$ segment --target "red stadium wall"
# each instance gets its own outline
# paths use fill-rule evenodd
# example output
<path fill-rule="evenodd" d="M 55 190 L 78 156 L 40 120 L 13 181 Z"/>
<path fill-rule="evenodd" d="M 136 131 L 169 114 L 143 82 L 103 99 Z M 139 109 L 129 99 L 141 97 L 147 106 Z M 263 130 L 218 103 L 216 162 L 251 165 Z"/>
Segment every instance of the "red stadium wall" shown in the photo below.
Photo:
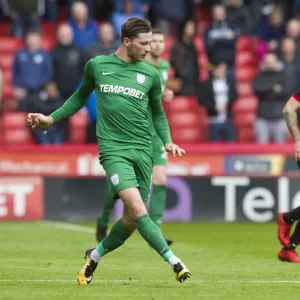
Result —
<path fill-rule="evenodd" d="M 293 158 L 293 145 L 276 145 L 216 144 L 214 145 L 183 145 L 188 155 L 182 158 L 174 158 L 170 156 L 168 170 L 168 199 L 165 221 L 218 221 L 231 222 L 238 221 L 267 222 L 275 220 L 278 211 L 285 211 L 300 204 L 299 181 L 299 174 L 298 167 Z M 72 146 L 42 147 L 36 146 L 4 147 L 0 148 L 0 220 L 36 220 L 40 219 L 79 220 L 94 220 L 100 212 L 106 189 L 105 173 L 99 163 L 96 144 L 87 146 Z M 122 203 L 118 202 L 114 214 L 115 218 L 119 217 L 122 210 Z"/>

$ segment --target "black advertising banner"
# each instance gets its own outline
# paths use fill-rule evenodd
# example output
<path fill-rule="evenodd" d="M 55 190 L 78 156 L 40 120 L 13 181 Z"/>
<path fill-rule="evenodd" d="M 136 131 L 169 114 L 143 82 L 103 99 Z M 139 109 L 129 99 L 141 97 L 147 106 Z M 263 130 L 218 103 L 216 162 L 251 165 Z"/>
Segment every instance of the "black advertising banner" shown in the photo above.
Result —
<path fill-rule="evenodd" d="M 52 219 L 70 221 L 93 220 L 99 216 L 104 199 L 106 190 L 106 182 L 105 178 L 45 178 L 45 219 Z"/>
<path fill-rule="evenodd" d="M 300 175 L 300 171 L 298 166 L 296 162 L 294 157 L 290 156 L 287 156 L 285 160 L 283 171 L 283 173 L 294 174 L 296 174 Z"/>
<path fill-rule="evenodd" d="M 275 220 L 278 211 L 286 211 L 300 204 L 299 180 L 295 178 L 277 177 L 264 178 L 253 178 L 246 176 L 215 176 L 213 177 L 200 177 L 196 178 L 170 177 L 168 181 L 167 206 L 164 217 L 165 221 L 180 221 L 184 222 L 195 221 L 219 221 L 232 222 L 236 221 L 267 222 Z M 45 178 L 45 218 L 69 221 L 86 220 L 95 220 L 101 212 L 106 190 L 106 182 L 104 178 L 71 178 L 65 179 Z M 113 215 L 116 220 L 122 216 L 123 207 L 121 201 L 117 201 Z"/>

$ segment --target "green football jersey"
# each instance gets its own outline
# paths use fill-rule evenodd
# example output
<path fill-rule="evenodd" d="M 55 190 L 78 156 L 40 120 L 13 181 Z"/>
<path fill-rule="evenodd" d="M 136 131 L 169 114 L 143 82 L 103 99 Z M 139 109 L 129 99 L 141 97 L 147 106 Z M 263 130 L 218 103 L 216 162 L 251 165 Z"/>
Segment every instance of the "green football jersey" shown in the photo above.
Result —
<path fill-rule="evenodd" d="M 168 74 L 170 69 L 170 65 L 169 62 L 163 59 L 160 59 L 160 64 L 157 66 L 154 65 L 149 62 L 149 61 L 146 60 L 144 61 L 153 67 L 157 70 L 160 76 L 161 83 L 162 87 L 162 91 L 164 90 L 166 83 L 168 79 Z M 152 115 L 150 107 L 149 107 L 148 111 L 149 115 L 149 118 L 150 130 L 153 137 L 157 135 L 152 119 Z M 161 147 L 161 146 L 162 145 L 158 146 Z"/>
<path fill-rule="evenodd" d="M 144 61 L 153 67 L 157 70 L 160 76 L 162 87 L 162 91 L 165 87 L 166 83 L 168 79 L 168 75 L 170 68 L 170 63 L 167 61 L 163 59 L 160 59 L 160 64 L 157 66 L 154 65 L 149 62 L 149 61 L 146 60 Z"/>
<path fill-rule="evenodd" d="M 51 114 L 55 123 L 72 115 L 84 106 L 91 92 L 95 90 L 96 94 L 97 108 L 97 122 L 96 129 L 99 148 L 99 152 L 103 153 L 115 150 L 135 148 L 138 149 L 152 149 L 151 143 L 152 137 L 149 126 L 148 111 L 150 105 L 153 121 L 156 131 L 164 143 L 171 142 L 170 131 L 165 114 L 162 108 L 161 99 L 162 98 L 160 77 L 157 71 L 147 63 L 141 62 L 128 63 L 118 58 L 114 53 L 108 56 L 98 56 L 90 60 L 85 67 L 81 86 L 65 103 L 61 108 Z"/>

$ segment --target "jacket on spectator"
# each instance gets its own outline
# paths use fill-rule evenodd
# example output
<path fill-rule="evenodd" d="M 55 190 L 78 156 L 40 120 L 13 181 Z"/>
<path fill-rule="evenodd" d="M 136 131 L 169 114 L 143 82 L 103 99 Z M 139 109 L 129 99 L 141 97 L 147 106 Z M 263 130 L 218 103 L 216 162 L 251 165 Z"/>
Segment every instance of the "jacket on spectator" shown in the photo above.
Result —
<path fill-rule="evenodd" d="M 287 89 L 286 91 L 284 74 L 282 70 L 276 71 L 264 71 L 258 74 L 254 79 L 253 83 L 253 87 L 254 91 L 258 97 L 259 101 L 258 110 L 258 117 L 264 119 L 273 120 L 277 120 L 282 118 L 282 110 L 287 99 L 288 95 Z M 273 90 L 275 85 L 279 84 L 282 88 L 281 92 L 276 92 Z"/>
<path fill-rule="evenodd" d="M 217 115 L 216 104 L 214 92 L 213 87 L 213 78 L 210 78 L 204 82 L 199 86 L 198 91 L 198 98 L 199 104 L 203 105 L 207 108 L 207 112 L 209 117 L 213 117 Z M 231 81 L 227 81 L 228 83 L 229 90 L 228 91 L 228 101 L 227 118 L 229 119 L 231 118 L 232 108 L 233 103 L 235 102 L 238 96 L 237 93 L 235 86 Z"/>
<path fill-rule="evenodd" d="M 284 22 L 281 26 L 277 27 L 271 26 L 266 18 L 262 18 L 261 22 L 258 24 L 257 31 L 257 35 L 264 41 L 268 42 L 272 40 L 275 40 L 279 42 L 281 38 L 285 35 L 286 24 Z"/>
<path fill-rule="evenodd" d="M 83 69 L 87 59 L 82 51 L 76 46 L 71 44 L 67 46 L 59 45 L 53 49 L 51 53 L 52 55 L 54 70 L 54 76 L 53 78 L 57 85 L 61 95 L 65 100 L 73 94 L 76 88 L 78 83 L 82 76 Z"/>
<path fill-rule="evenodd" d="M 41 92 L 35 92 L 30 94 L 25 98 L 20 101 L 18 109 L 19 111 L 30 112 L 35 111 L 33 112 L 41 113 L 45 115 L 49 115 L 63 105 L 64 101 L 59 94 L 56 98 L 49 100 L 45 99 L 47 98 L 44 91 L 39 91 Z M 68 127 L 68 122 L 67 120 L 63 120 L 62 122 L 55 123 L 50 127 L 54 127 L 58 130 L 62 130 L 67 133 Z"/>
<path fill-rule="evenodd" d="M 14 11 L 20 13 L 33 13 L 37 12 L 41 15 L 44 14 L 45 10 L 45 0 L 2 0 L 3 10 L 6 15 L 10 14 L 10 12 Z"/>
<path fill-rule="evenodd" d="M 13 65 L 13 69 L 12 82 L 14 87 L 21 87 L 30 90 L 34 91 L 43 88 L 44 84 L 52 78 L 53 74 L 53 69 L 52 60 L 50 55 L 47 51 L 41 50 L 34 53 L 30 52 L 26 49 L 22 49 L 16 53 L 15 58 Z"/>
<path fill-rule="evenodd" d="M 194 44 L 186 44 L 180 41 L 176 41 L 173 46 L 171 52 L 171 64 L 175 70 L 175 77 L 182 79 L 182 87 L 181 94 L 190 95 L 195 95 L 197 86 L 199 81 L 199 73 L 198 56 L 197 51 Z"/>
<path fill-rule="evenodd" d="M 70 19 L 68 24 L 72 27 L 74 35 L 73 42 L 76 45 L 82 49 L 84 49 L 88 47 L 98 40 L 98 30 L 96 22 L 91 18 L 87 21 L 87 26 L 84 28 L 79 28 L 74 20 Z"/>
<path fill-rule="evenodd" d="M 227 63 L 229 65 L 233 65 L 235 58 L 235 46 L 237 37 L 241 31 L 238 29 L 236 29 L 229 25 L 229 23 L 225 21 L 226 22 L 214 22 L 206 29 L 204 37 L 205 41 L 205 45 L 210 62 L 214 63 L 218 61 L 222 61 Z M 234 32 L 234 38 L 230 40 L 227 36 L 229 31 Z"/>
<path fill-rule="evenodd" d="M 114 42 L 109 46 L 108 47 L 101 42 L 102 41 L 97 41 L 89 47 L 88 48 L 86 52 L 89 57 L 92 58 L 99 55 L 109 55 L 115 52 L 118 48 L 118 46 L 116 42 Z"/>
<path fill-rule="evenodd" d="M 58 96 L 50 101 L 45 100 L 46 96 L 43 90 L 38 92 L 35 92 L 30 94 L 24 99 L 20 101 L 18 110 L 19 109 L 21 111 L 28 112 L 32 111 L 44 114 L 45 115 L 49 115 L 54 111 L 60 107 L 64 102 L 64 100 L 59 96 Z"/>
<path fill-rule="evenodd" d="M 231 24 L 235 27 L 240 29 L 242 34 L 247 34 L 251 33 L 251 31 L 254 25 L 248 8 L 244 7 L 227 7 L 226 10 L 227 14 L 227 18 L 230 23 Z"/>
<path fill-rule="evenodd" d="M 154 0 L 153 6 L 154 10 L 155 13 L 158 18 L 163 18 L 180 21 L 184 20 L 186 17 L 186 7 L 185 0 Z"/>

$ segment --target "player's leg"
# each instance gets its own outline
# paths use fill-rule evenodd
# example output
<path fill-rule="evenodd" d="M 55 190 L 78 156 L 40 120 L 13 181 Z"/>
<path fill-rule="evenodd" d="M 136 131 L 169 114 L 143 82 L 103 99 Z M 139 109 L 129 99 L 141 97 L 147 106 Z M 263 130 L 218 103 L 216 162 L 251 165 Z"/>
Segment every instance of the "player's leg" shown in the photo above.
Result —
<path fill-rule="evenodd" d="M 300 220 L 300 206 L 296 208 L 290 211 L 291 212 L 283 213 L 279 214 L 278 219 L 278 238 L 282 245 L 286 248 L 290 248 L 290 234 L 291 228 L 294 222 Z"/>
<path fill-rule="evenodd" d="M 135 224 L 137 229 L 143 238 L 171 265 L 176 275 L 176 279 L 181 282 L 191 276 L 189 271 L 177 256 L 175 256 L 167 244 L 163 236 L 159 227 L 152 221 L 147 212 L 145 206 L 140 205 L 141 202 L 146 203 L 149 197 L 151 181 L 152 163 L 152 158 L 148 151 L 136 150 L 136 169 L 135 169 L 139 186 L 139 191 L 136 190 L 131 193 L 122 190 L 119 194 L 124 203 L 128 207 L 128 211 Z"/>
<path fill-rule="evenodd" d="M 296 251 L 295 250 L 297 246 L 300 242 L 300 222 L 298 221 L 295 228 L 294 232 L 290 238 L 290 247 L 288 248 L 282 248 L 278 254 L 278 258 L 283 261 L 291 262 L 296 263 L 300 263 L 300 259 L 298 256 Z"/>
<path fill-rule="evenodd" d="M 96 238 L 98 242 L 101 242 L 107 235 L 107 229 L 109 220 L 113 210 L 115 204 L 117 200 L 113 192 L 109 187 L 105 195 L 104 202 L 101 216 L 98 218 L 97 223 Z"/>
<path fill-rule="evenodd" d="M 85 258 L 86 260 L 84 265 L 78 274 L 78 283 L 81 285 L 86 285 L 91 282 L 99 261 L 104 255 L 120 247 L 131 235 L 135 228 L 132 222 L 128 222 L 128 218 L 122 218 L 115 223 L 106 237 L 100 242 L 96 248 L 91 248 L 86 251 Z M 115 198 L 119 191 L 134 187 L 138 187 L 133 164 L 130 158 L 130 151 L 120 153 L 115 153 L 114 155 L 106 156 L 101 162 L 106 172 L 108 185 L 109 190 L 113 191 Z M 125 214 L 126 217 L 129 214 Z"/>
<path fill-rule="evenodd" d="M 153 163 L 154 165 L 152 173 L 152 192 L 149 210 L 149 214 L 150 218 L 154 221 L 157 226 L 160 227 L 162 222 L 162 218 L 165 210 L 166 204 L 166 194 L 167 187 L 166 189 L 167 181 L 167 163 L 168 157 L 162 142 L 159 137 L 156 135 L 154 135 L 152 141 L 154 152 L 154 159 Z M 168 245 L 172 245 L 173 241 L 167 238 L 165 238 Z"/>
<path fill-rule="evenodd" d="M 155 164 L 153 168 L 152 181 L 152 193 L 150 203 L 149 211 L 149 215 L 153 222 L 161 229 L 162 219 L 166 205 L 166 193 L 167 187 L 166 189 L 167 179 L 167 170 L 165 165 L 161 165 Z M 174 242 L 166 237 L 165 239 L 168 245 L 170 245 Z"/>

